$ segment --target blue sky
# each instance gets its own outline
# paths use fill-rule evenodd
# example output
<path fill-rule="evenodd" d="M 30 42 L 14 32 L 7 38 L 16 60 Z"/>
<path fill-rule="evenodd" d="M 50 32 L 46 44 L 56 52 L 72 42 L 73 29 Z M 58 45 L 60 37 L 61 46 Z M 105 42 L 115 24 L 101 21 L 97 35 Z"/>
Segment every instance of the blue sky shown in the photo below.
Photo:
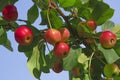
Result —
<path fill-rule="evenodd" d="M 35 78 L 31 76 L 30 72 L 28 70 L 27 65 L 26 63 L 27 59 L 24 54 L 17 51 L 17 45 L 19 45 L 15 42 L 14 38 L 13 34 L 14 35 L 10 30 L 8 33 L 9 34 L 8 36 L 9 38 L 12 42 L 12 47 L 14 47 L 14 52 L 11 52 L 7 50 L 7 49 L 2 46 L 0 46 L 0 80 L 36 80 Z M 33 4 L 31 0 L 20 0 L 14 5 L 18 8 L 19 18 L 22 19 L 27 19 L 27 14 L 26 14 L 28 9 L 33 5 L 31 4 Z M 119 4 L 120 6 L 120 0 L 103 0 L 106 2 L 114 9 L 115 9 L 115 13 L 113 17 L 110 19 L 116 23 L 114 24 L 119 24 L 120 22 L 120 9 Z M 69 80 L 68 73 L 64 71 L 62 73 L 58 74 L 54 73 L 51 69 L 51 73 L 47 74 L 42 74 L 41 79 L 42 80 Z M 40 18 L 38 19 L 37 20 L 34 25 L 38 27 L 36 28 L 40 28 L 39 24 L 40 22 Z M 24 24 L 22 23 L 18 22 L 20 23 L 18 24 Z"/>

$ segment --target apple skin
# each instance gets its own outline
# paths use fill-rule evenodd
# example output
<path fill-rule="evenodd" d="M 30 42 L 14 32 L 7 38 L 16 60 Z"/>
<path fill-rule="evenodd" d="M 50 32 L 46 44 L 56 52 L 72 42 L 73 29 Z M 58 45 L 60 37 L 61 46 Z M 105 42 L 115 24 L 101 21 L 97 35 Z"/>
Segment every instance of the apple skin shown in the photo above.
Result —
<path fill-rule="evenodd" d="M 2 12 L 3 18 L 4 20 L 9 22 L 17 20 L 18 16 L 18 12 L 16 7 L 13 5 L 7 5 L 3 8 Z"/>
<path fill-rule="evenodd" d="M 109 78 L 119 75 L 119 71 L 120 73 L 118 65 L 113 63 L 114 64 L 106 64 L 104 68 L 104 75 Z"/>
<path fill-rule="evenodd" d="M 88 19 L 86 23 L 89 30 L 94 31 L 97 27 L 96 21 L 91 19 L 89 21 Z"/>
<path fill-rule="evenodd" d="M 100 44 L 101 44 L 103 48 L 111 48 L 116 44 L 117 40 L 117 38 L 115 34 L 110 31 L 106 31 L 102 32 L 102 34 L 100 36 L 99 41 L 100 39 Z"/>
<path fill-rule="evenodd" d="M 54 48 L 54 54 L 57 58 L 62 59 L 66 57 L 69 53 L 70 49 L 69 45 L 63 42 L 60 42 L 56 44 Z"/>
<path fill-rule="evenodd" d="M 68 29 L 67 28 L 63 28 L 59 30 L 61 34 L 61 42 L 65 42 L 70 36 L 70 33 Z"/>
<path fill-rule="evenodd" d="M 45 40 L 49 43 L 53 45 L 54 45 L 61 40 L 61 34 L 59 30 L 53 29 L 48 29 L 45 33 Z"/>
<path fill-rule="evenodd" d="M 52 68 L 51 68 L 55 73 L 59 73 L 63 71 L 63 67 L 61 62 L 57 61 L 52 63 Z"/>
<path fill-rule="evenodd" d="M 34 36 L 32 30 L 27 26 L 24 25 L 20 26 L 16 29 L 14 34 L 15 38 L 16 41 L 21 45 L 30 45 L 32 43 Z"/>

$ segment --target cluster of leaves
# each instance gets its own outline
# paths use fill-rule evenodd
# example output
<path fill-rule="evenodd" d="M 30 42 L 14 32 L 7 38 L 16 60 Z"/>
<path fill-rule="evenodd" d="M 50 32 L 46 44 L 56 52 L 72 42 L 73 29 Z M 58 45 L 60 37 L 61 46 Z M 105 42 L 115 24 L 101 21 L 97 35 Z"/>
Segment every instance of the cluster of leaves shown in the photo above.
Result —
<path fill-rule="evenodd" d="M 28 68 L 32 74 L 35 78 L 39 79 L 42 72 L 46 73 L 50 73 L 51 65 L 54 61 L 58 60 L 53 56 L 53 52 L 51 49 L 46 55 L 46 50 L 49 46 L 48 45 L 44 39 L 44 32 L 45 30 L 50 28 L 50 23 L 53 29 L 59 29 L 65 26 L 70 30 L 71 35 L 67 43 L 69 43 L 69 44 L 71 48 L 69 55 L 65 58 L 63 60 L 63 70 L 68 71 L 69 71 L 70 80 L 104 80 L 105 78 L 101 76 L 103 73 L 103 67 L 107 64 L 116 63 L 119 67 L 120 65 L 119 61 L 120 51 L 120 39 L 119 41 L 120 35 L 119 36 L 120 29 L 120 25 L 115 26 L 114 22 L 108 20 L 114 15 L 114 10 L 107 4 L 102 1 L 104 0 L 32 0 L 34 4 L 33 5 L 28 11 L 27 16 L 27 20 L 25 21 L 21 19 L 19 20 L 26 22 L 26 26 L 27 24 L 33 31 L 35 35 L 35 36 L 34 40 L 32 44 L 28 46 L 18 45 L 18 51 L 20 52 L 24 52 L 27 58 L 28 58 L 27 62 Z M 7 37 L 7 31 L 11 29 L 14 33 L 14 30 L 20 25 L 15 22 L 8 23 L 3 20 L 2 16 L 0 16 L 0 45 L 2 45 L 9 49 L 9 50 L 13 51 L 10 41 Z M 102 48 L 99 42 L 99 37 L 101 33 L 101 31 L 108 30 L 108 29 L 115 33 L 116 34 L 118 39 L 117 43 L 114 47 L 110 49 L 106 49 Z M 78 32 L 78 28 L 80 27 L 79 23 L 83 21 L 90 20 L 88 19 L 93 19 L 96 21 L 97 25 L 101 27 L 102 30 L 99 32 L 92 32 L 85 28 L 84 30 L 86 33 L 85 35 L 81 34 Z M 34 26 L 32 25 L 38 17 L 40 15 L 41 17 L 41 21 L 40 26 L 46 25 L 48 27 L 47 28 L 43 30 L 39 30 Z M 16 0 L 0 0 L 3 2 L 0 2 L 1 8 L 0 6 L 0 11 L 1 13 L 3 7 L 9 3 L 13 4 L 18 1 Z M 80 75 L 78 76 L 74 76 L 71 71 L 74 66 L 79 66 L 80 68 Z M 90 43 L 86 42 L 87 37 L 88 38 L 92 38 L 94 39 L 93 43 Z M 119 80 L 120 78 L 119 76 L 115 77 L 114 76 L 114 80 Z M 67 13 L 68 15 L 64 14 Z M 40 10 L 40 14 L 39 13 Z"/>

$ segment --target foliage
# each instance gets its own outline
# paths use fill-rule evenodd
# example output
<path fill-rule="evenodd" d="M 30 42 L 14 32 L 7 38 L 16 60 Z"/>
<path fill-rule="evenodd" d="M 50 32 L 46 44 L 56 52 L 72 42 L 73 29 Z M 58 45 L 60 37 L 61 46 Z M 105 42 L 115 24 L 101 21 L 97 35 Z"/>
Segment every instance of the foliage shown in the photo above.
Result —
<path fill-rule="evenodd" d="M 120 24 L 116 25 L 111 21 L 110 20 L 114 13 L 114 9 L 113 9 L 106 3 L 102 0 L 32 0 L 34 4 L 33 5 L 28 11 L 27 16 L 27 20 L 25 21 L 21 19 L 18 19 L 18 21 L 23 21 L 33 30 L 34 34 L 34 39 L 32 44 L 28 46 L 18 45 L 18 51 L 20 52 L 24 52 L 24 53 L 28 59 L 27 61 L 27 65 L 30 72 L 35 78 L 39 80 L 40 77 L 42 72 L 47 73 L 49 73 L 50 68 L 51 70 L 51 65 L 53 62 L 58 60 L 53 54 L 53 50 L 49 50 L 49 45 L 44 38 L 44 34 L 46 30 L 50 28 L 61 29 L 62 27 L 66 27 L 70 32 L 71 36 L 70 37 L 66 42 L 70 45 L 70 51 L 68 56 L 63 59 L 62 58 L 63 66 L 63 70 L 68 71 L 69 73 L 70 79 L 68 80 L 107 80 L 106 77 L 103 72 L 103 67 L 104 69 L 105 64 L 110 64 L 115 63 L 119 65 L 120 65 L 120 63 L 118 63 L 120 54 L 120 33 L 119 35 L 120 29 Z M 8 50 L 13 51 L 13 49 L 11 45 L 11 41 L 8 39 L 7 35 L 7 31 L 11 30 L 13 33 L 19 24 L 16 22 L 8 22 L 4 21 L 1 14 L 0 19 L 0 45 L 2 45 L 8 49 Z M 110 49 L 106 49 L 101 46 L 99 42 L 99 38 L 101 34 L 101 32 L 106 30 L 109 30 L 113 32 L 117 35 L 117 41 L 116 45 L 112 48 Z M 91 31 L 83 25 L 81 24 L 90 19 L 96 20 L 97 26 L 101 27 L 101 31 Z M 41 17 L 41 21 L 40 26 L 47 26 L 47 28 L 38 30 L 36 27 L 32 25 L 38 17 L 40 15 Z M 1 0 L 0 3 L 1 7 L 0 8 L 0 12 L 2 12 L 2 8 L 6 5 L 10 3 L 10 4 L 14 4 L 18 0 Z M 71 71 L 75 66 L 79 66 L 80 68 L 80 74 L 79 76 L 75 76 Z M 85 40 L 89 38 L 92 38 L 94 42 L 90 43 Z M 119 75 L 117 76 L 113 76 L 114 80 L 119 80 L 120 76 Z M 83 34 L 79 33 L 79 28 L 80 28 L 82 27 L 84 33 Z M 49 52 L 47 54 L 46 51 L 48 48 Z M 67 15 L 64 13 L 68 13 Z M 103 75 L 104 77 L 100 76 Z"/>

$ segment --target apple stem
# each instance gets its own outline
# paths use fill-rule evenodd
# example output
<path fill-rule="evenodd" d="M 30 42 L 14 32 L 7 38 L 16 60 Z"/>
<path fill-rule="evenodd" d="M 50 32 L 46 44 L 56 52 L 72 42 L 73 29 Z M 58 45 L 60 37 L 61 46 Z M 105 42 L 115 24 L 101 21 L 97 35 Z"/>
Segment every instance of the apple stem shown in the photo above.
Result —
<path fill-rule="evenodd" d="M 50 21 L 49 12 L 50 10 L 48 6 L 47 15 L 48 23 L 50 27 L 51 30 L 52 28 L 52 26 Z M 50 3 L 50 2 L 49 1 L 49 3 Z"/>
<path fill-rule="evenodd" d="M 90 72 L 91 66 L 92 59 L 95 53 L 95 51 L 93 51 L 90 57 L 89 62 L 89 71 L 88 76 L 89 74 L 89 79 L 92 80 L 91 75 L 91 70 Z"/>

